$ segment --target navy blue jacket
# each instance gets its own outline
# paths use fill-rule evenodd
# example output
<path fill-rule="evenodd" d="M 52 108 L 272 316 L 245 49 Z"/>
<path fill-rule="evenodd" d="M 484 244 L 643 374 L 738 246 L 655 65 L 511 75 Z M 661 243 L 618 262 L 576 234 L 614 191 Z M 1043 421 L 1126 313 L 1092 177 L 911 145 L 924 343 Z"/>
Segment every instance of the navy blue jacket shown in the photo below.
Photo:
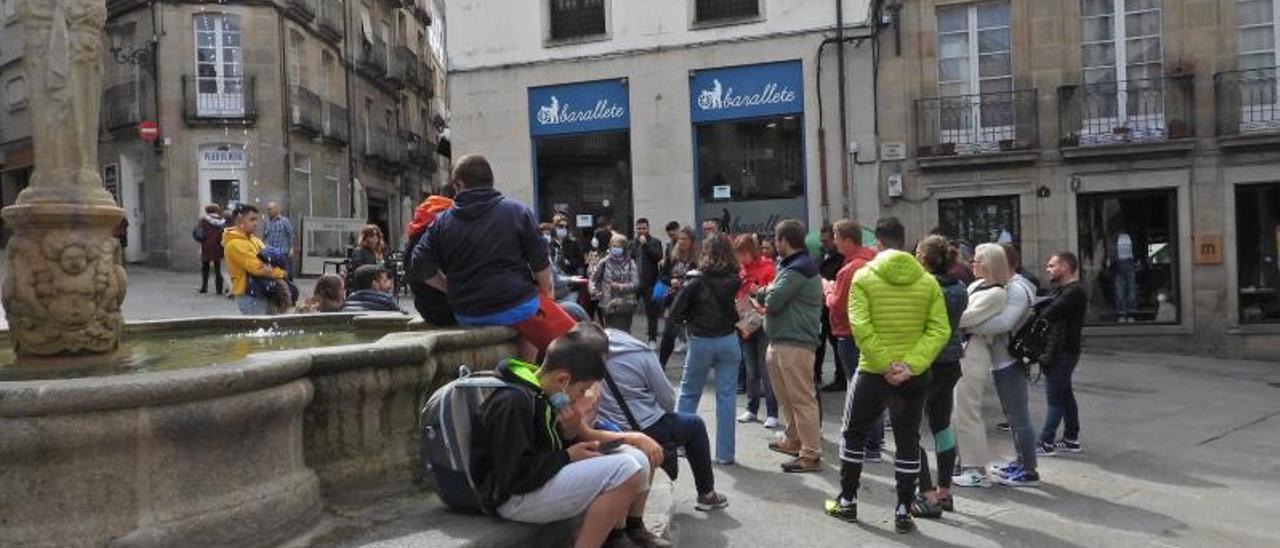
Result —
<path fill-rule="evenodd" d="M 457 195 L 454 208 L 443 213 L 431 226 L 413 251 L 409 271 L 411 279 L 425 281 L 439 272 L 447 277 L 447 299 L 456 314 L 468 316 L 484 316 L 511 309 L 536 297 L 537 288 L 532 275 L 549 267 L 548 248 L 540 233 L 534 212 L 520 202 L 507 198 L 493 188 L 469 189 Z"/>

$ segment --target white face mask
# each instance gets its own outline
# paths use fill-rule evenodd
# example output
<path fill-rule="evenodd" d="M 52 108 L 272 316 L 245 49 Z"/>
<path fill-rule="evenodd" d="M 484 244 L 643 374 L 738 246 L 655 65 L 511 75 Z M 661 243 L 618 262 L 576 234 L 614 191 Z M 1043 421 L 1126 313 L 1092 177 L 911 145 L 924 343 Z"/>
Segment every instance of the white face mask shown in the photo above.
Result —
<path fill-rule="evenodd" d="M 567 237 L 568 232 L 566 228 L 557 227 L 555 230 L 555 237 L 558 239 L 563 239 Z"/>
<path fill-rule="evenodd" d="M 624 253 L 624 249 L 620 247 L 612 247 L 608 250 L 613 257 L 618 258 L 622 257 Z"/>

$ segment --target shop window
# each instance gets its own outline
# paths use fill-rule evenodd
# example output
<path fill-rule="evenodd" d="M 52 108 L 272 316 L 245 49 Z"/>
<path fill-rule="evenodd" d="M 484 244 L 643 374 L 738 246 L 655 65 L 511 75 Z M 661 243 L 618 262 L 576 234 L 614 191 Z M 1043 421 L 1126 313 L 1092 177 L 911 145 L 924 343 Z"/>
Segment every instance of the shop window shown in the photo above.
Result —
<path fill-rule="evenodd" d="M 1280 323 L 1280 298 L 1276 295 L 1280 287 L 1280 182 L 1270 184 L 1239 186 L 1236 190 L 1236 233 L 1240 323 Z"/>
<path fill-rule="evenodd" d="M 769 118 L 718 122 L 696 126 L 698 193 L 701 219 L 718 219 L 727 230 L 733 233 L 751 232 L 770 233 L 777 222 L 786 218 L 806 219 L 801 120 L 796 114 Z"/>
<path fill-rule="evenodd" d="M 1093 324 L 1136 323 L 1178 323 L 1181 309 L 1178 272 L 1179 264 L 1176 189 L 1087 194 L 1078 196 L 1078 233 L 1081 283 L 1090 297 L 1086 321 Z"/>
<path fill-rule="evenodd" d="M 556 212 L 562 211 L 574 215 L 590 215 L 594 225 L 606 218 L 613 222 L 613 226 L 624 232 L 632 225 L 632 197 L 629 131 L 609 131 L 554 137 L 541 137 L 536 142 L 538 208 L 539 220 L 549 221 Z M 590 234 L 583 226 L 582 236 Z"/>
<path fill-rule="evenodd" d="M 759 0 L 695 0 L 695 22 L 704 23 L 754 18 L 760 15 Z"/>
<path fill-rule="evenodd" d="M 605 0 L 549 0 L 550 40 L 554 41 L 579 39 L 606 34 L 606 17 Z"/>
<path fill-rule="evenodd" d="M 1019 196 L 1006 196 L 980 197 L 938 200 L 938 209 L 939 229 L 943 235 L 971 249 L 982 243 L 1009 243 L 1017 245 L 1021 242 L 1019 204 Z"/>

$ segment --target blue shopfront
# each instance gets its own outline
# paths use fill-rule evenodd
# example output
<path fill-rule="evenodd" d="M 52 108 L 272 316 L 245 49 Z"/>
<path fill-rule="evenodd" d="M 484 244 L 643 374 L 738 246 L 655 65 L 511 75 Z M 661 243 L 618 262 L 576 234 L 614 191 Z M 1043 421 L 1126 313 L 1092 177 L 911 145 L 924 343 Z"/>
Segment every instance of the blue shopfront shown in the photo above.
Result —
<path fill-rule="evenodd" d="M 631 226 L 633 216 L 632 179 L 630 145 L 630 108 L 626 78 L 528 88 L 528 103 L 536 206 L 540 220 L 549 220 L 555 212 L 566 212 L 585 236 L 591 226 L 609 220 L 622 231 Z"/>
<path fill-rule="evenodd" d="M 690 74 L 690 96 L 693 139 L 696 212 L 699 220 L 716 219 L 731 233 L 771 233 L 775 224 L 782 219 L 791 218 L 807 221 L 804 139 L 804 92 L 802 62 L 795 60 L 755 65 L 699 70 Z"/>

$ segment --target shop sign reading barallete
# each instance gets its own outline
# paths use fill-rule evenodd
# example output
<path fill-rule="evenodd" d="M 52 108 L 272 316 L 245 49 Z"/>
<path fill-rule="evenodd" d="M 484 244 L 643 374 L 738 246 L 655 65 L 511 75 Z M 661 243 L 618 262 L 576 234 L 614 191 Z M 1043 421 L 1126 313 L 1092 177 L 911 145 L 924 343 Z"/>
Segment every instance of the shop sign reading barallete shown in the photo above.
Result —
<path fill-rule="evenodd" d="M 553 135 L 624 129 L 629 127 L 629 106 L 626 79 L 615 79 L 530 88 L 528 93 L 531 136 Z"/>
<path fill-rule="evenodd" d="M 691 118 L 694 123 L 731 119 L 751 118 L 803 112 L 803 71 L 801 61 L 785 61 L 764 64 L 701 70 L 692 73 L 690 79 Z"/>

